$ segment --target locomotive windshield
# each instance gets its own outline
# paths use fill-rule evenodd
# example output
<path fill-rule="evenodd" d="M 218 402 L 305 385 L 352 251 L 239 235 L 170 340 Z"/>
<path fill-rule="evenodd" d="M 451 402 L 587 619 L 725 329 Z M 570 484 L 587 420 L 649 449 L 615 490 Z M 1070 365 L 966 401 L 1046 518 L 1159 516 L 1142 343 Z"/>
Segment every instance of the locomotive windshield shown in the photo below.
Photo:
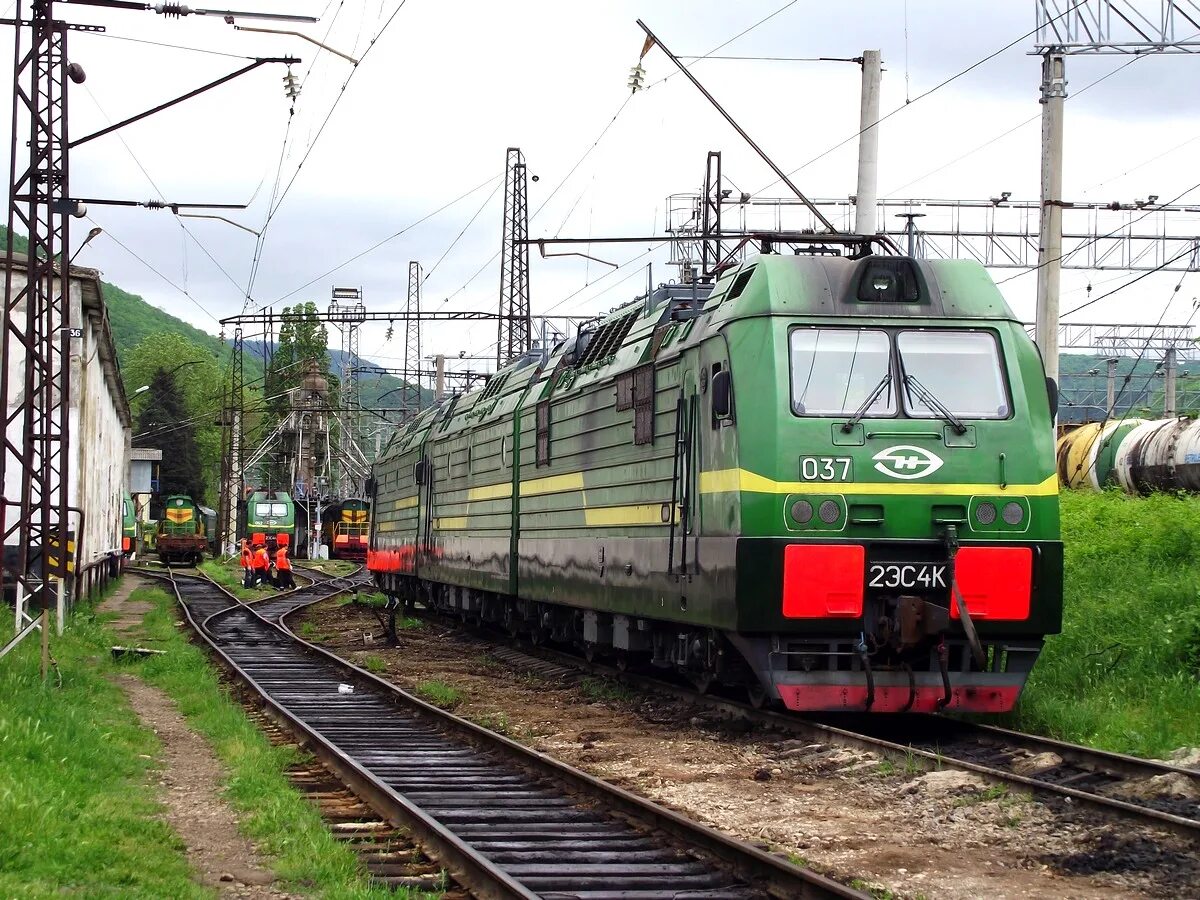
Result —
<path fill-rule="evenodd" d="M 287 506 L 285 503 L 273 502 L 260 502 L 256 504 L 255 516 L 260 519 L 272 517 L 286 517 L 287 513 Z"/>
<path fill-rule="evenodd" d="M 828 417 L 894 416 L 898 413 L 897 391 L 902 395 L 905 416 L 913 418 L 944 418 L 961 428 L 960 419 L 1005 419 L 1010 413 L 996 339 L 985 331 L 900 331 L 894 335 L 897 353 L 893 361 L 892 347 L 893 335 L 881 330 L 815 327 L 793 329 L 790 335 L 792 406 L 797 415 Z M 892 371 L 898 361 L 900 371 Z"/>
<path fill-rule="evenodd" d="M 1010 412 L 995 339 L 987 332 L 905 331 L 897 335 L 897 346 L 905 377 L 904 401 L 908 415 L 915 418 L 941 418 L 944 412 L 930 406 L 940 405 L 951 414 L 965 418 L 983 419 L 1006 418 Z M 920 390 L 913 391 L 912 378 L 926 389 L 922 398 Z"/>
<path fill-rule="evenodd" d="M 790 336 L 793 409 L 797 414 L 815 416 L 852 415 L 875 394 L 864 415 L 893 415 L 896 410 L 895 394 L 890 381 L 880 389 L 890 372 L 890 340 L 886 332 L 869 330 L 815 328 L 793 330 Z"/>

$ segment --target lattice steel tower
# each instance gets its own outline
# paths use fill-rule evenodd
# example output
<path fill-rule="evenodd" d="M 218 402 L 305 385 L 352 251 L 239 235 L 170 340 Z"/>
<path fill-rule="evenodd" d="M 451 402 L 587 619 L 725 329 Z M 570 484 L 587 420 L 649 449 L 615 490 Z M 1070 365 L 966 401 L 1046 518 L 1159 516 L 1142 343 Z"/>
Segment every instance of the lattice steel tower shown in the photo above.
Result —
<path fill-rule="evenodd" d="M 422 363 L 419 318 L 422 275 L 422 268 L 418 261 L 410 261 L 409 266 L 408 289 L 405 310 L 406 317 L 405 324 L 406 341 L 403 361 L 404 375 L 404 386 L 401 392 L 403 415 L 405 419 L 413 417 L 421 410 L 421 387 L 420 371 Z"/>
<path fill-rule="evenodd" d="M 519 148 L 507 148 L 506 171 L 502 236 L 497 363 L 498 367 L 528 351 L 531 346 L 531 328 L 529 286 L 529 251 L 526 242 L 528 235 L 527 173 L 522 152 Z"/>
<path fill-rule="evenodd" d="M 328 313 L 329 321 L 337 325 L 341 333 L 340 412 L 337 416 L 339 423 L 340 458 L 347 459 L 360 455 L 357 444 L 360 404 L 358 387 L 359 351 L 359 330 L 366 317 L 361 288 L 333 287 Z M 339 493 L 347 497 L 353 489 L 344 471 L 339 483 Z"/>
<path fill-rule="evenodd" d="M 7 221 L 10 237 L 16 227 L 27 230 L 29 241 L 28 261 L 14 258 L 11 241 L 6 258 L 3 333 L 0 343 L 0 401 L 5 417 L 4 447 L 0 455 L 0 525 L 5 555 L 0 584 L 9 573 L 16 583 L 17 634 L 21 634 L 29 623 L 24 604 L 43 609 L 54 606 L 57 593 L 60 627 L 68 572 L 67 546 L 70 532 L 68 489 L 69 358 L 73 336 L 69 315 L 69 217 L 80 209 L 68 199 L 67 81 L 83 82 L 83 69 L 67 61 L 67 23 L 55 20 L 53 0 L 33 3 L 28 20 L 31 45 L 15 54 L 11 177 Z M 25 284 L 16 284 L 16 268 L 25 268 Z M 28 164 L 17 158 L 27 144 Z M 12 354 L 24 358 L 20 365 L 11 365 Z M 18 4 L 17 21 L 21 19 L 23 4 Z M 19 48 L 22 28 L 18 26 L 17 43 Z"/>

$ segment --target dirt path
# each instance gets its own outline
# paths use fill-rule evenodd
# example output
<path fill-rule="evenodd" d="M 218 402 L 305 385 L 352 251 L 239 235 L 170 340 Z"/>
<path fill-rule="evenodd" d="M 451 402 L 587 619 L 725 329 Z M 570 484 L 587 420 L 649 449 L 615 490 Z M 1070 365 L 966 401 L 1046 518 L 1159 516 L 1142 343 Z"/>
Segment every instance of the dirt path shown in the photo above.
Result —
<path fill-rule="evenodd" d="M 170 696 L 128 673 L 115 678 L 142 724 L 155 732 L 163 746 L 162 766 L 158 773 L 163 815 L 185 845 L 187 858 L 200 883 L 216 890 L 220 897 L 241 900 L 283 900 L 296 896 L 271 887 L 275 877 L 250 842 L 238 832 L 236 812 L 221 798 L 224 770 L 208 743 L 190 729 Z M 111 626 L 124 641 L 143 644 L 142 620 L 153 604 L 129 599 L 134 590 L 154 583 L 127 572 L 116 590 L 100 606 L 98 612 L 118 614 Z"/>
<path fill-rule="evenodd" d="M 374 617 L 360 608 L 326 603 L 307 611 L 292 627 L 311 620 L 318 638 L 337 653 L 369 667 L 411 691 L 427 680 L 446 681 L 463 696 L 455 711 L 591 773 L 742 838 L 759 842 L 843 878 L 855 877 L 910 898 L 953 900 L 1036 898 L 1200 897 L 1190 851 L 1169 850 L 1170 858 L 1153 857 L 1145 847 L 1167 849 L 1172 845 L 1131 826 L 1082 811 L 1060 809 L 1011 793 L 992 790 L 968 774 L 953 769 L 928 774 L 865 752 L 817 745 L 777 733 L 739 729 L 692 705 L 656 696 L 634 694 L 606 682 L 558 683 L 501 665 L 487 655 L 487 646 L 437 624 L 401 631 L 399 649 L 385 648 Z"/>
<path fill-rule="evenodd" d="M 253 900 L 264 898 L 282 900 L 296 896 L 272 887 L 274 876 L 250 842 L 238 832 L 236 814 L 220 795 L 223 779 L 222 767 L 205 741 L 189 729 L 170 697 L 132 675 L 124 674 L 116 678 L 143 725 L 154 730 L 163 746 L 163 766 L 159 773 L 164 817 L 184 843 L 188 860 L 201 883 L 218 891 L 220 897 Z"/>
<path fill-rule="evenodd" d="M 131 594 L 139 588 L 151 586 L 151 582 L 135 574 L 126 572 L 121 578 L 118 586 L 114 592 L 99 605 L 97 613 L 117 613 L 117 618 L 109 625 L 123 637 L 136 635 L 140 631 L 143 618 L 153 607 L 151 603 L 144 601 L 133 601 L 129 599 Z"/>

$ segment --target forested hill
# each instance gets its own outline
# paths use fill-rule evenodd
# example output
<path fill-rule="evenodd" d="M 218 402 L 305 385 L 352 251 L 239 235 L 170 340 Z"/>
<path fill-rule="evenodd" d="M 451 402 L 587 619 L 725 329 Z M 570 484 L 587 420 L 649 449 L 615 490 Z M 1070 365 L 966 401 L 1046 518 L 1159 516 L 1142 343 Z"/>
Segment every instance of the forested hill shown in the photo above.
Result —
<path fill-rule="evenodd" d="M 200 329 L 153 305 L 142 298 L 106 281 L 101 283 L 120 362 L 124 365 L 130 352 L 144 340 L 161 333 L 175 333 L 209 352 L 220 361 L 226 361 L 231 353 L 230 346 L 216 335 Z M 372 376 L 362 381 L 362 403 L 371 407 L 385 393 L 401 386 L 401 381 L 391 376 Z M 261 378 L 265 348 L 263 341 L 246 342 L 245 377 L 248 382 Z M 340 352 L 331 347 L 330 354 L 333 370 L 338 371 L 341 365 Z M 16 251 L 28 252 L 27 239 L 19 234 L 15 236 Z M 8 241 L 7 228 L 0 224 L 0 252 L 7 248 Z M 369 361 L 364 361 L 364 365 L 374 365 Z M 336 331 L 331 337 L 336 340 Z"/>

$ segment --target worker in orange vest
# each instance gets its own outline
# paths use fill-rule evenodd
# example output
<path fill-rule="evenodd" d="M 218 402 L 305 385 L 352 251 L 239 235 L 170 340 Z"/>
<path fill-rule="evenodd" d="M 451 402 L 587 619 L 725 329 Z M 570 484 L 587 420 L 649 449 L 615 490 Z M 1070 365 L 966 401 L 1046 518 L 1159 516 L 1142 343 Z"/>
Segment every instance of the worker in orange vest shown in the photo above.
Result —
<path fill-rule="evenodd" d="M 267 581 L 270 564 L 268 553 L 264 542 L 256 545 L 253 561 L 254 573 L 254 586 L 258 586 Z"/>
<path fill-rule="evenodd" d="M 276 577 L 276 587 L 281 590 L 289 590 L 295 588 L 286 544 L 280 543 L 275 555 Z"/>
<path fill-rule="evenodd" d="M 248 588 L 253 587 L 253 556 L 247 538 L 242 538 L 240 547 L 241 565 L 243 572 L 243 587 Z"/>

